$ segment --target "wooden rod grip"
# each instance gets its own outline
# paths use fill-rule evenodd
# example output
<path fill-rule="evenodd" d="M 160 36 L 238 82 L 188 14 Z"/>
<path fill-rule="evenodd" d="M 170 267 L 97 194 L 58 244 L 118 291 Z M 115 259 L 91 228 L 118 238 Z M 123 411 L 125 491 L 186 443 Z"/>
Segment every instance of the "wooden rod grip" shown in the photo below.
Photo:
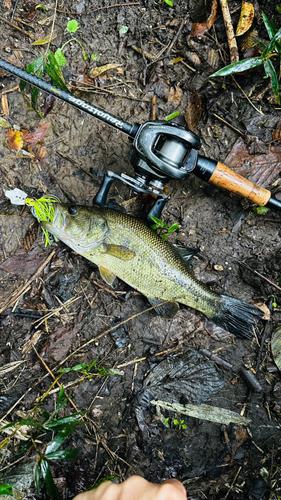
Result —
<path fill-rule="evenodd" d="M 222 163 L 218 162 L 216 167 L 209 180 L 209 182 L 220 188 L 222 188 L 244 197 L 250 200 L 260 206 L 266 205 L 271 197 L 271 192 L 268 190 L 257 185 L 238 174 Z"/>

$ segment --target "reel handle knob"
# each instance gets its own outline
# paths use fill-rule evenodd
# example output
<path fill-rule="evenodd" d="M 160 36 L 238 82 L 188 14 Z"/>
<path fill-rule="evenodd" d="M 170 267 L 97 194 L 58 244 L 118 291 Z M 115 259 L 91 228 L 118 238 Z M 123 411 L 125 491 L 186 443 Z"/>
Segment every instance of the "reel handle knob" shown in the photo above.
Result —
<path fill-rule="evenodd" d="M 103 183 L 100 188 L 93 200 L 93 204 L 97 205 L 101 207 L 105 207 L 107 202 L 107 196 L 110 188 L 115 178 L 107 174 L 105 174 L 103 181 Z"/>

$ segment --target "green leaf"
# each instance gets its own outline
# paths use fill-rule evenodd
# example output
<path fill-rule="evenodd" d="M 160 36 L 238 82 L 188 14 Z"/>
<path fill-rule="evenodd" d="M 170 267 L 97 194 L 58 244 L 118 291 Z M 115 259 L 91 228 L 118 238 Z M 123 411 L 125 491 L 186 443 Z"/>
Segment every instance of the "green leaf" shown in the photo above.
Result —
<path fill-rule="evenodd" d="M 43 56 L 40 56 L 29 64 L 26 68 L 26 71 L 29 73 L 33 74 L 37 72 L 40 68 L 43 68 L 43 64 L 44 60 Z M 23 92 L 27 84 L 27 82 L 21 80 L 19 85 L 21 92 Z"/>
<path fill-rule="evenodd" d="M 179 228 L 179 223 L 178 225 L 177 223 L 173 225 L 168 228 L 168 233 L 171 233 L 175 231 Z"/>
<path fill-rule="evenodd" d="M 49 414 L 47 411 L 43 410 L 41 410 L 41 414 L 45 420 L 48 420 L 50 415 Z"/>
<path fill-rule="evenodd" d="M 72 371 L 72 368 L 64 368 L 59 370 L 58 369 L 58 373 L 70 373 L 68 372 Z"/>
<path fill-rule="evenodd" d="M 99 56 L 95 54 L 91 54 L 91 58 L 95 61 L 99 61 L 100 60 L 100 56 Z"/>
<path fill-rule="evenodd" d="M 98 488 L 101 484 L 103 484 L 105 482 L 109 481 L 113 481 L 115 479 L 120 479 L 116 476 L 111 475 L 113 476 L 108 476 L 99 480 L 94 486 L 93 488 L 90 488 L 90 490 L 85 490 L 88 491 Z"/>
<path fill-rule="evenodd" d="M 126 34 L 127 33 L 129 29 L 128 26 L 123 25 L 123 26 L 120 27 L 119 32 L 121 35 L 124 34 Z"/>
<path fill-rule="evenodd" d="M 55 57 L 57 62 L 59 65 L 60 66 L 65 66 L 66 62 L 66 59 L 62 50 L 60 49 L 62 48 L 58 48 L 55 53 Z"/>
<path fill-rule="evenodd" d="M 90 372 L 93 367 L 97 364 L 98 360 L 99 359 L 96 359 L 88 366 L 87 371 Z"/>
<path fill-rule="evenodd" d="M 164 0 L 165 3 L 170 6 L 173 7 L 173 2 L 170 0 Z"/>
<path fill-rule="evenodd" d="M 63 400 L 65 391 L 64 390 L 64 386 L 62 385 L 60 390 L 57 402 L 58 404 Z"/>
<path fill-rule="evenodd" d="M 38 494 L 40 493 L 41 485 L 40 467 L 40 461 L 36 463 L 34 470 L 34 481 L 36 489 Z"/>
<path fill-rule="evenodd" d="M 182 429 L 186 429 L 187 427 L 188 426 L 184 424 L 183 426 L 182 424 Z"/>
<path fill-rule="evenodd" d="M 46 8 L 43 6 L 45 5 L 39 4 L 37 6 L 36 4 L 35 10 L 40 9 L 38 8 L 42 9 L 46 14 Z"/>
<path fill-rule="evenodd" d="M 55 56 L 52 52 L 49 52 L 48 57 L 49 62 L 45 61 L 44 66 L 45 69 L 47 73 L 50 77 L 54 85 L 56 85 L 63 90 L 67 91 L 68 93 L 68 90 L 65 84 L 64 80 L 60 67 L 57 62 Z"/>
<path fill-rule="evenodd" d="M 281 14 L 281 7 L 280 6 L 276 6 L 276 10 L 279 11 L 277 12 Z"/>
<path fill-rule="evenodd" d="M 62 428 L 66 425 L 64 424 L 72 423 L 79 424 L 83 424 L 84 422 L 80 420 L 82 417 L 87 411 L 82 411 L 84 412 L 80 412 L 49 422 L 47 422 L 42 426 L 46 429 L 50 430 L 54 430 L 56 429 L 61 430 L 60 427 Z"/>
<path fill-rule="evenodd" d="M 174 419 L 174 422 L 173 420 L 174 425 L 179 425 L 180 422 L 178 420 Z"/>
<path fill-rule="evenodd" d="M 276 48 L 278 52 L 278 48 L 276 46 L 276 45 L 278 41 L 281 37 L 281 27 L 273 37 L 267 47 L 262 54 L 261 57 L 264 58 L 271 52 Z"/>
<path fill-rule="evenodd" d="M 164 234 L 163 236 L 162 234 L 162 239 L 164 243 L 167 239 L 168 237 L 168 234 Z"/>
<path fill-rule="evenodd" d="M 77 448 L 75 449 L 61 450 L 55 451 L 51 453 L 46 454 L 45 456 L 48 460 L 50 459 L 51 460 L 70 459 L 75 458 L 78 452 L 78 450 Z"/>
<path fill-rule="evenodd" d="M 72 432 L 73 431 L 75 427 L 75 423 L 71 423 L 66 426 L 56 434 L 53 440 L 49 444 L 46 449 L 46 454 L 53 453 L 51 452 L 56 452 L 67 438 Z"/>
<path fill-rule="evenodd" d="M 270 40 L 275 36 L 276 32 L 275 26 L 273 21 L 270 22 L 264 12 L 262 12 L 262 15 L 265 26 L 270 39 Z"/>
<path fill-rule="evenodd" d="M 258 66 L 262 64 L 263 64 L 264 57 L 257 57 L 255 58 L 251 58 L 242 60 L 225 67 L 221 69 L 215 73 L 211 75 L 211 77 L 222 76 L 226 76 L 242 72 Z"/>
<path fill-rule="evenodd" d="M 163 227 L 164 227 L 164 222 L 161 220 L 153 216 L 151 216 L 151 219 L 158 225 L 156 226 Z"/>
<path fill-rule="evenodd" d="M 70 33 L 75 33 L 78 29 L 78 22 L 74 19 L 73 19 L 69 21 L 67 25 L 67 29 L 69 32 Z"/>
<path fill-rule="evenodd" d="M 87 365 L 85 361 L 84 363 L 80 364 L 77 365 L 72 368 L 72 371 L 78 371 L 84 369 L 88 368 L 87 367 Z"/>
<path fill-rule="evenodd" d="M 269 210 L 269 208 L 263 206 L 259 206 L 257 207 L 253 207 L 253 211 L 258 214 L 261 215 L 266 214 Z"/>
<path fill-rule="evenodd" d="M 153 224 L 155 225 L 149 226 L 153 229 L 157 229 L 158 227 L 158 225 L 157 224 Z"/>
<path fill-rule="evenodd" d="M 0 495 L 11 495 L 12 497 L 13 493 L 13 487 L 11 485 L 5 484 L 0 484 Z"/>
<path fill-rule="evenodd" d="M 279 87 L 278 78 L 275 69 L 271 60 L 267 59 L 264 63 L 264 67 L 265 71 L 267 77 L 270 77 L 274 95 L 278 104 L 280 105 L 280 98 Z"/>
<path fill-rule="evenodd" d="M 37 109 L 37 102 L 39 93 L 39 89 L 37 87 L 31 86 L 31 105 L 32 109 L 38 113 L 40 116 L 40 112 Z M 43 66 L 41 66 L 36 72 L 36 77 L 37 75 L 40 79 L 42 77 L 43 73 Z"/>
<path fill-rule="evenodd" d="M 175 112 L 166 116 L 165 119 L 167 121 L 171 120 L 177 116 L 178 116 L 180 112 L 179 111 L 175 111 Z"/>
<path fill-rule="evenodd" d="M 52 475 L 50 469 L 49 465 L 45 460 L 41 460 L 40 464 L 41 468 L 42 475 L 49 494 L 52 500 L 60 500 L 58 491 L 54 483 Z"/>

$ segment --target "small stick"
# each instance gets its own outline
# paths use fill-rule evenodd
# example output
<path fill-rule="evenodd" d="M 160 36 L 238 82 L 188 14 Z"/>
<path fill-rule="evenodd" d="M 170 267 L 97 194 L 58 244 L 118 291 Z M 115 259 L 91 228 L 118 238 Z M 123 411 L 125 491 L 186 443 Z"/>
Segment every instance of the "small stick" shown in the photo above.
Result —
<path fill-rule="evenodd" d="M 223 15 L 224 21 L 230 52 L 230 57 L 231 63 L 234 63 L 239 61 L 239 54 L 236 40 L 234 32 L 230 14 L 227 0 L 220 0 L 221 7 Z"/>
<path fill-rule="evenodd" d="M 214 116 L 221 121 L 227 125 L 238 133 L 242 135 L 243 136 L 245 136 L 244 130 L 243 132 L 242 129 L 239 129 L 232 124 L 228 121 L 215 113 L 213 113 L 213 117 Z"/>
<path fill-rule="evenodd" d="M 26 31 L 19 27 L 13 23 L 9 21 L 5 18 L 1 16 L 0 15 L 0 20 L 4 21 L 6 23 L 13 28 L 23 33 L 31 38 L 35 39 L 35 35 L 32 33 Z"/>
<path fill-rule="evenodd" d="M 250 271 L 254 274 L 267 282 L 278 290 L 281 291 L 281 287 L 280 287 L 275 283 L 263 275 L 258 272 L 259 271 L 254 270 L 247 265 L 243 262 L 239 261 L 237 261 L 238 264 L 244 267 Z"/>
<path fill-rule="evenodd" d="M 206 349 L 200 349 L 199 352 L 200 353 L 206 356 L 213 361 L 218 364 L 222 366 L 226 369 L 228 370 L 232 370 L 233 368 L 233 366 L 218 356 L 217 356 L 208 350 Z"/>
<path fill-rule="evenodd" d="M 261 341 L 259 353 L 258 357 L 255 372 L 256 370 L 256 375 L 258 375 L 260 369 L 261 359 L 263 349 L 266 338 L 267 339 L 269 327 L 270 325 L 270 321 L 267 321 L 265 326 L 264 329 Z M 273 305 L 273 297 L 269 297 L 268 308 L 271 314 L 272 311 Z"/>
<path fill-rule="evenodd" d="M 156 110 L 156 95 L 154 94 L 151 101 L 151 120 L 154 120 L 155 121 L 157 117 Z"/>
<path fill-rule="evenodd" d="M 5 94 L 15 91 L 19 89 L 19 86 L 18 85 L 10 89 L 4 91 L 3 90 L 1 94 L 3 94 L 1 95 Z"/>
<path fill-rule="evenodd" d="M 236 85 L 240 90 L 246 98 L 251 105 L 260 115 L 264 115 L 265 114 L 261 111 L 255 106 L 247 95 L 241 87 L 236 80 L 233 75 L 231 75 Z"/>
<path fill-rule="evenodd" d="M 0 314 L 13 305 L 14 305 L 26 290 L 29 286 L 41 273 L 42 272 L 53 257 L 55 253 L 54 249 L 44 262 L 30 279 L 16 292 L 15 292 L 13 297 L 7 300 L 6 301 L 0 309 Z"/>
<path fill-rule="evenodd" d="M 93 12 L 94 12 L 105 9 L 114 8 L 125 6 L 138 5 L 140 5 L 140 2 L 130 2 L 128 3 L 116 4 L 108 6 L 102 7 L 97 8 L 92 11 Z"/>

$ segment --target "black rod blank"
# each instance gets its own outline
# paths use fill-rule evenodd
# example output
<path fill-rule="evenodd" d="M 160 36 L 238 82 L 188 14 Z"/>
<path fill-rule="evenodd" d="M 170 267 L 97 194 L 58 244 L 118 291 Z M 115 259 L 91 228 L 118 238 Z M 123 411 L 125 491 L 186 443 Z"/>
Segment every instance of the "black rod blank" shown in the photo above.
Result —
<path fill-rule="evenodd" d="M 136 126 L 130 124 L 110 114 L 96 106 L 92 105 L 81 99 L 77 98 L 69 93 L 50 84 L 40 78 L 25 71 L 17 67 L 2 59 L 0 59 L 0 68 L 10 73 L 32 85 L 48 93 L 53 95 L 79 109 L 85 111 L 89 114 L 111 126 L 114 128 L 119 130 L 133 138 L 136 133 Z"/>

